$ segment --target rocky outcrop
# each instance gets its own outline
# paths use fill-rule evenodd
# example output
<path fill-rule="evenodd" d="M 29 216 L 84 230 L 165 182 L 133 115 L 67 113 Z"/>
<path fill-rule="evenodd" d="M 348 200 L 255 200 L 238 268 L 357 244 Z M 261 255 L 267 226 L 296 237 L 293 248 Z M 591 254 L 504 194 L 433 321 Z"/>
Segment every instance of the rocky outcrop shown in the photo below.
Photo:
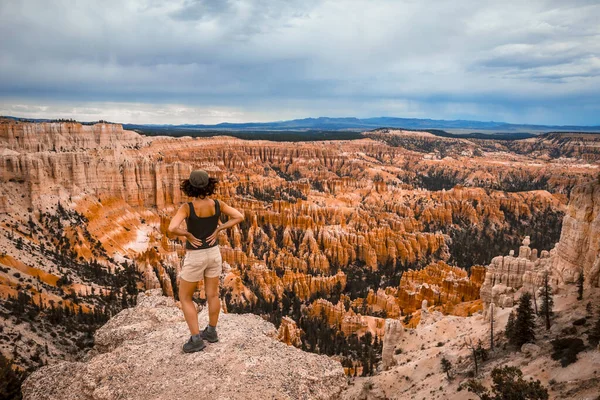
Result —
<path fill-rule="evenodd" d="M 395 364 L 394 354 L 398 345 L 399 345 L 404 334 L 404 328 L 402 324 L 399 320 L 391 319 L 386 319 L 385 324 L 385 332 L 383 341 L 382 356 L 382 366 L 385 371 Z"/>
<path fill-rule="evenodd" d="M 309 306 L 309 315 L 316 317 L 323 317 L 331 326 L 335 326 L 347 336 L 354 334 L 361 336 L 368 332 L 375 336 L 381 337 L 384 335 L 385 319 L 376 317 L 358 314 L 351 309 L 347 310 L 344 305 L 342 299 L 335 305 L 324 299 L 318 299 Z"/>
<path fill-rule="evenodd" d="M 301 300 L 308 300 L 310 296 L 318 292 L 325 293 L 331 293 L 336 285 L 337 285 L 341 292 L 346 286 L 346 275 L 340 270 L 336 275 L 328 276 L 312 276 L 307 274 L 295 273 L 288 269 L 287 268 L 282 278 L 282 282 L 285 288 L 294 292 Z"/>
<path fill-rule="evenodd" d="M 95 334 L 96 346 L 86 362 L 61 362 L 36 370 L 23 384 L 24 400 L 61 399 L 67 400 L 102 399 L 164 399 L 168 398 L 189 399 L 207 398 L 214 399 L 247 399 L 266 398 L 289 399 L 336 399 L 346 384 L 341 365 L 328 357 L 307 353 L 277 341 L 273 325 L 252 314 L 239 315 L 223 314 L 219 326 L 220 341 L 197 353 L 185 354 L 181 351 L 182 342 L 188 338 L 189 332 L 180 311 L 171 298 L 160 296 L 160 291 L 151 291 L 140 295 L 136 307 L 122 311 Z M 202 324 L 206 323 L 207 313 L 203 312 L 198 316 Z"/>
<path fill-rule="evenodd" d="M 523 140 L 510 141 L 505 145 L 511 150 L 523 154 L 530 154 L 540 158 L 543 157 L 553 158 L 564 157 L 580 159 L 590 162 L 600 161 L 600 134 L 596 133 L 566 132 L 552 132 L 536 137 Z"/>
<path fill-rule="evenodd" d="M 586 286 L 591 287 L 598 287 L 600 275 L 600 180 L 592 183 L 579 186 L 573 189 L 568 209 L 564 217 L 560 240 L 556 246 L 556 253 L 553 267 L 557 276 L 564 282 L 575 282 L 581 272 L 583 272 Z"/>
<path fill-rule="evenodd" d="M 465 269 L 450 266 L 441 261 L 430 265 L 420 270 L 409 270 L 403 274 L 397 293 L 398 304 L 404 315 L 420 309 L 425 299 L 431 305 L 446 305 L 450 307 L 454 304 L 478 299 L 481 286 L 484 268 L 477 266 L 472 267 L 470 277 Z"/>
<path fill-rule="evenodd" d="M 286 316 L 282 318 L 280 326 L 278 330 L 278 339 L 284 343 L 288 345 L 292 345 L 296 347 L 301 347 L 301 341 L 302 329 L 298 328 L 294 320 Z"/>
<path fill-rule="evenodd" d="M 98 123 L 91 125 L 84 125 L 77 122 L 52 122 L 32 123 L 0 118 L 0 143 L 6 148 L 19 153 L 52 152 L 63 152 L 85 150 L 111 149 L 141 146 L 149 141 L 135 132 L 123 130 L 121 124 L 103 123 Z"/>
<path fill-rule="evenodd" d="M 495 257 L 488 267 L 484 283 L 481 289 L 481 295 L 485 308 L 491 303 L 504 307 L 511 307 L 523 291 L 536 291 L 542 284 L 545 273 L 549 273 L 553 285 L 575 282 L 580 273 L 584 274 L 586 287 L 598 287 L 600 274 L 600 180 L 577 186 L 572 192 L 567 213 L 564 217 L 560 240 L 551 251 L 542 251 L 538 256 L 538 251 L 529 247 L 530 242 L 529 237 L 525 238 L 517 256 L 511 251 L 509 255 Z"/>
<path fill-rule="evenodd" d="M 401 314 L 397 299 L 394 295 L 395 290 L 391 289 L 387 290 L 379 288 L 376 292 L 369 290 L 366 301 L 362 299 L 358 299 L 354 303 L 355 307 L 359 307 L 363 304 L 358 304 L 360 300 L 360 303 L 366 302 L 367 305 L 371 311 L 375 313 L 383 311 L 387 318 L 398 318 Z"/>
<path fill-rule="evenodd" d="M 555 250 L 550 251 L 542 251 L 538 258 L 537 248 L 532 250 L 529 246 L 530 241 L 528 236 L 523 241 L 523 245 L 520 247 L 518 256 L 515 257 L 513 249 L 508 256 L 498 256 L 492 259 L 491 263 L 487 268 L 485 280 L 481 288 L 481 298 L 484 303 L 484 309 L 486 310 L 491 302 L 500 307 L 512 307 L 515 302 L 523 291 L 531 291 L 536 290 L 542 284 L 545 273 L 550 273 L 552 264 L 554 262 Z"/>

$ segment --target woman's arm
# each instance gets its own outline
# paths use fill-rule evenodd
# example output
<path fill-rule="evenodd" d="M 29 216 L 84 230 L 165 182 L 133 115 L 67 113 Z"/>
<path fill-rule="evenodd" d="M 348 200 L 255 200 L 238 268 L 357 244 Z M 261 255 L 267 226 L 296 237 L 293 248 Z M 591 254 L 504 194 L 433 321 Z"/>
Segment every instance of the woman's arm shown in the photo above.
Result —
<path fill-rule="evenodd" d="M 201 245 L 202 241 L 194 236 L 189 232 L 180 228 L 181 223 L 188 215 L 187 204 L 183 204 L 178 210 L 174 216 L 171 220 L 168 229 L 167 227 L 167 232 L 174 235 L 186 237 L 185 238 L 189 241 L 193 247 L 197 247 Z"/>
<path fill-rule="evenodd" d="M 229 216 L 229 220 L 225 223 L 219 225 L 216 229 L 207 239 L 208 243 L 212 246 L 214 244 L 220 231 L 230 228 L 238 224 L 244 220 L 244 216 L 241 212 L 234 208 L 219 200 L 221 212 Z"/>

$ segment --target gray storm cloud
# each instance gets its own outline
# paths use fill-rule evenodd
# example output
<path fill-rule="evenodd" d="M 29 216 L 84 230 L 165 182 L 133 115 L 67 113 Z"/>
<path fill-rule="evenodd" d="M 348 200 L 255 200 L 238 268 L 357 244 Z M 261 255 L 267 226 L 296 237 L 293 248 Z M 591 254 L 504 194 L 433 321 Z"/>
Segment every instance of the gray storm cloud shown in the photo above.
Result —
<path fill-rule="evenodd" d="M 599 124 L 600 109 L 600 5 L 593 1 L 421 1 L 403 0 L 269 1 L 265 0 L 95 1 L 88 2 L 16 0 L 0 2 L 0 112 L 7 113 L 17 105 L 36 115 L 58 110 L 81 109 L 115 112 L 114 104 L 130 105 L 140 113 L 118 115 L 140 122 L 140 117 L 155 122 L 170 110 L 196 110 L 176 116 L 176 122 L 197 122 L 244 119 L 280 119 L 290 117 L 329 115 L 373 116 L 378 115 L 509 120 L 515 122 Z"/>

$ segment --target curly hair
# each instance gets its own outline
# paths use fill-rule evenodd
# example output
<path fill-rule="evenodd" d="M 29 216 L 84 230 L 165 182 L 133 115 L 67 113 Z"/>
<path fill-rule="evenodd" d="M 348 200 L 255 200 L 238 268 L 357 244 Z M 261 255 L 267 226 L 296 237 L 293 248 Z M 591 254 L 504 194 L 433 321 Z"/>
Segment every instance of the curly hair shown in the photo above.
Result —
<path fill-rule="evenodd" d="M 188 179 L 186 179 L 181 182 L 180 188 L 185 195 L 189 197 L 201 197 L 201 198 L 212 195 L 215 193 L 218 182 L 217 178 L 210 177 L 208 183 L 205 187 L 201 188 L 196 187 L 192 185 Z"/>

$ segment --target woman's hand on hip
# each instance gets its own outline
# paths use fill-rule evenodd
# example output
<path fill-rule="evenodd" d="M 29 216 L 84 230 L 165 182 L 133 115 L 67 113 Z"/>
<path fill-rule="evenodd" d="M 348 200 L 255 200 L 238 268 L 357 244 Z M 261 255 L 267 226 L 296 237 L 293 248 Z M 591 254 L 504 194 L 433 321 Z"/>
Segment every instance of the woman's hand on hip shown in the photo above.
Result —
<path fill-rule="evenodd" d="M 206 238 L 207 242 L 212 246 L 216 242 L 218 235 L 221 230 L 221 228 L 219 225 L 212 234 Z"/>
<path fill-rule="evenodd" d="M 193 247 L 198 247 L 202 245 L 202 240 L 199 239 L 195 237 L 192 233 L 188 232 L 187 231 L 186 237 L 187 239 Z"/>

